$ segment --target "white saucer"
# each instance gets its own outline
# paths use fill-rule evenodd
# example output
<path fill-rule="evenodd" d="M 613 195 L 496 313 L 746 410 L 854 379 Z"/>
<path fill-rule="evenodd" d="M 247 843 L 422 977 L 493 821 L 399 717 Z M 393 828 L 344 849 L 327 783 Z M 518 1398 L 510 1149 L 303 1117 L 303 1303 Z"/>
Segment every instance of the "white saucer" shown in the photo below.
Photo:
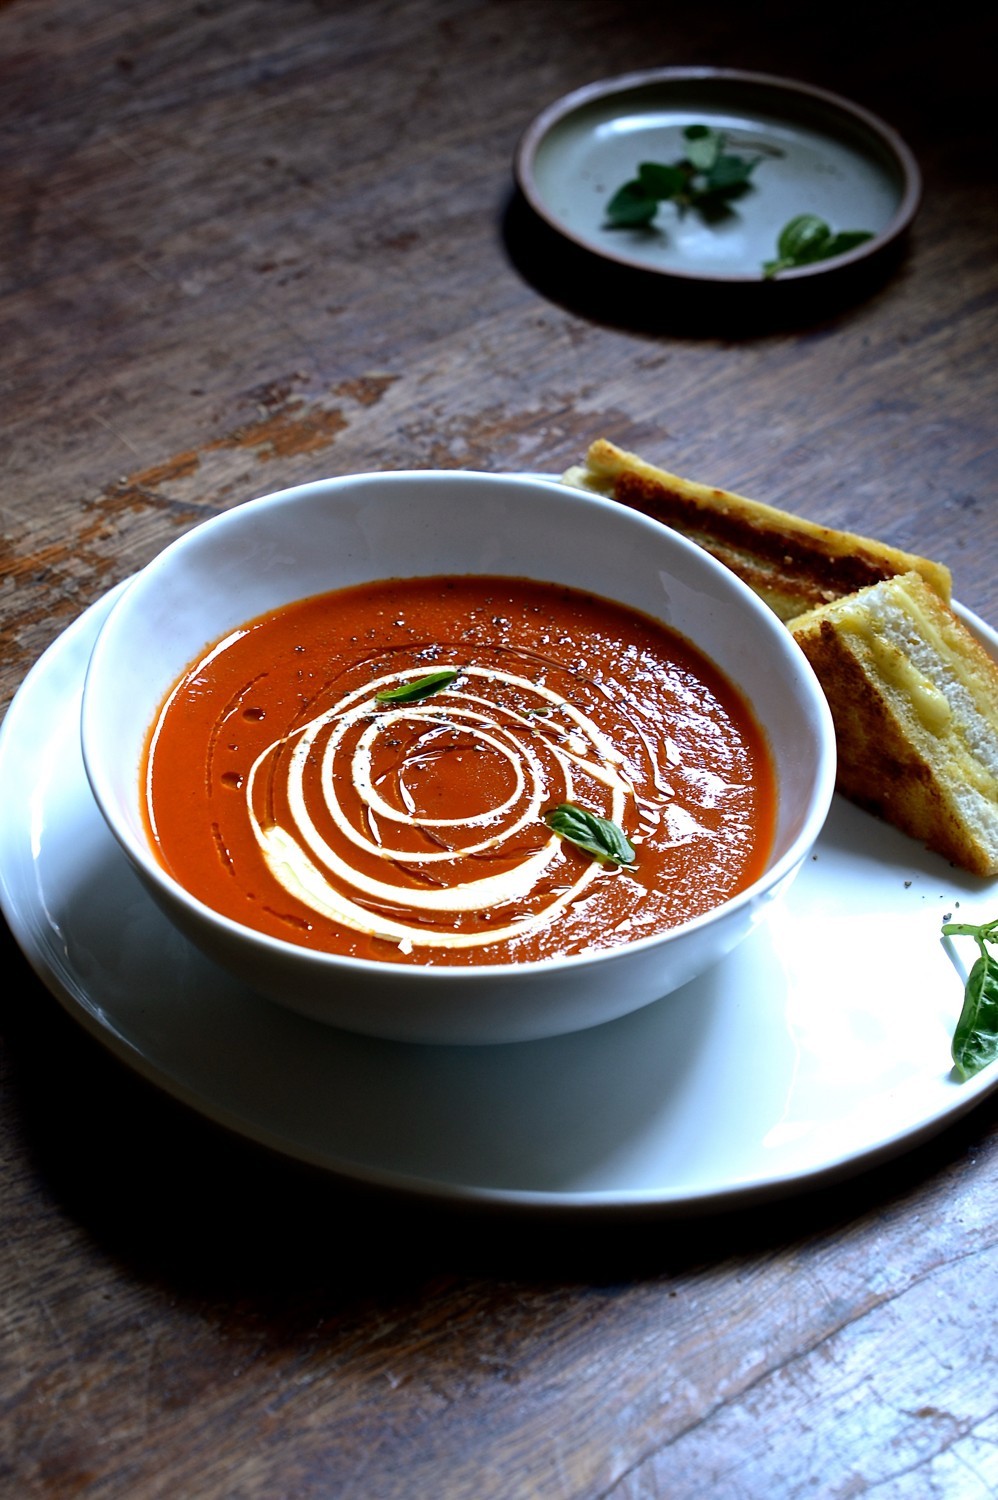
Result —
<path fill-rule="evenodd" d="M 776 1195 L 870 1163 L 942 1127 L 998 1085 L 998 1065 L 961 1085 L 950 1076 L 948 1042 L 962 1003 L 963 979 L 938 931 L 947 912 L 980 923 L 998 911 L 998 883 L 972 879 L 839 799 L 810 861 L 768 923 L 709 975 L 637 1013 L 584 1033 L 528 1044 L 460 1049 L 380 1043 L 321 1027 L 250 994 L 201 957 L 169 926 L 139 885 L 97 813 L 81 765 L 78 724 L 83 672 L 110 594 L 65 631 L 26 678 L 0 730 L 0 782 L 5 790 L 0 840 L 0 903 L 20 948 L 57 999 L 120 1058 L 174 1096 L 244 1137 L 351 1179 L 451 1200 L 568 1210 L 686 1210 Z M 966 616 L 998 657 L 998 635 Z"/>

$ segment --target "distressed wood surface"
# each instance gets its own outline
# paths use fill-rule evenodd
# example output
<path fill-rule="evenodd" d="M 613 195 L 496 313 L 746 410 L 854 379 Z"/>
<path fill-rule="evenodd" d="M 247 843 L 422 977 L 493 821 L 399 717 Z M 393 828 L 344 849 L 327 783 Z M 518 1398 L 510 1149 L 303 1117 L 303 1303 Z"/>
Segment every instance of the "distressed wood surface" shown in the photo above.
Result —
<path fill-rule="evenodd" d="M 80 611 L 195 521 L 273 488 L 355 469 L 440 466 L 560 472 L 602 434 L 673 470 L 940 558 L 953 569 L 957 598 L 996 623 L 994 183 L 985 113 L 990 36 L 961 16 L 925 34 L 870 7 L 738 6 L 650 7 L 609 0 L 136 0 L 8 0 L 0 6 L 0 700 L 5 706 L 35 658 Z M 454 1213 L 360 1193 L 300 1171 L 221 1134 L 123 1071 L 46 995 L 3 928 L 0 1256 L 0 1493 L 27 1497 L 523 1497 L 987 1496 L 998 1490 L 995 1315 L 998 1134 L 993 1100 L 887 1167 L 761 1210 L 699 1219 L 565 1222 Z M 589 80 L 652 65 L 734 65 L 797 77 L 845 94 L 892 121 L 913 147 L 925 173 L 925 201 L 903 258 L 876 284 L 760 320 L 755 306 L 683 296 L 601 275 L 541 232 L 512 192 L 510 164 L 519 133 L 546 102 Z"/>

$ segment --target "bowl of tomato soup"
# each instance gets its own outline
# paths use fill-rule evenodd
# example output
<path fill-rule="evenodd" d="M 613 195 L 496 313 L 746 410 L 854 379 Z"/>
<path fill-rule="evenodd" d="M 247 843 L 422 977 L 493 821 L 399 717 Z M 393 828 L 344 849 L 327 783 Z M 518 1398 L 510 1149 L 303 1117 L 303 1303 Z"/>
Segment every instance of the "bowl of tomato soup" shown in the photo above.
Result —
<path fill-rule="evenodd" d="M 421 471 L 346 476 L 297 487 L 247 503 L 192 530 L 160 554 L 124 589 L 99 634 L 86 677 L 81 724 L 84 762 L 99 809 L 152 896 L 192 942 L 258 992 L 322 1022 L 398 1041 L 475 1044 L 533 1039 L 597 1025 L 658 999 L 693 978 L 747 937 L 801 865 L 826 816 L 834 778 L 834 741 L 826 703 L 806 661 L 781 623 L 742 583 L 700 548 L 643 515 L 552 481 L 517 476 Z"/>

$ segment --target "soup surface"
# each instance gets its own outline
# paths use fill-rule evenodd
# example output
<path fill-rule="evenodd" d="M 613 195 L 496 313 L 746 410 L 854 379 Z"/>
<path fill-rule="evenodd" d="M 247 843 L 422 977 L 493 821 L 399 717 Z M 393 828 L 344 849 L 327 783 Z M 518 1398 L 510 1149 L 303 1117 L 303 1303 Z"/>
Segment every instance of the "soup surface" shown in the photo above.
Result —
<path fill-rule="evenodd" d="M 734 688 L 680 636 L 646 616 L 586 593 L 528 580 L 479 576 L 390 580 L 313 597 L 248 623 L 203 653 L 171 691 L 150 734 L 144 780 L 149 831 L 165 869 L 206 904 L 250 927 L 305 946 L 371 959 L 429 964 L 507 963 L 610 947 L 659 932 L 725 901 L 761 874 L 771 843 L 775 801 L 771 760 L 758 727 Z M 544 816 L 566 803 L 626 833 L 635 857 L 602 858 L 552 830 Z"/>

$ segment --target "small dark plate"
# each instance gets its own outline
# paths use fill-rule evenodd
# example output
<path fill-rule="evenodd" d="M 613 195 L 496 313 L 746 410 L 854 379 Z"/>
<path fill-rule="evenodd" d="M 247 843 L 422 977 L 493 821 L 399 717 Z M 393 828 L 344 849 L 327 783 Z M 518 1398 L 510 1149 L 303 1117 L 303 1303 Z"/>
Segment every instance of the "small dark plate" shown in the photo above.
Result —
<path fill-rule="evenodd" d="M 822 89 L 761 74 L 713 68 L 667 68 L 597 82 L 570 93 L 541 112 L 524 133 L 515 157 L 515 179 L 532 209 L 560 235 L 608 261 L 673 278 L 716 283 L 761 283 L 763 262 L 776 258 L 776 238 L 787 221 L 804 212 L 818 215 L 835 231 L 865 230 L 873 237 L 839 257 L 780 272 L 779 281 L 814 278 L 877 254 L 907 230 L 921 201 L 921 177 L 912 152 L 892 129 L 869 112 Z M 672 202 L 662 204 L 651 227 L 628 229 L 607 227 L 605 210 L 610 197 L 645 161 L 672 162 L 684 155 L 683 129 L 690 124 L 704 124 L 726 133 L 729 152 L 759 158 L 750 189 L 709 220 L 695 208 L 681 213 Z"/>

